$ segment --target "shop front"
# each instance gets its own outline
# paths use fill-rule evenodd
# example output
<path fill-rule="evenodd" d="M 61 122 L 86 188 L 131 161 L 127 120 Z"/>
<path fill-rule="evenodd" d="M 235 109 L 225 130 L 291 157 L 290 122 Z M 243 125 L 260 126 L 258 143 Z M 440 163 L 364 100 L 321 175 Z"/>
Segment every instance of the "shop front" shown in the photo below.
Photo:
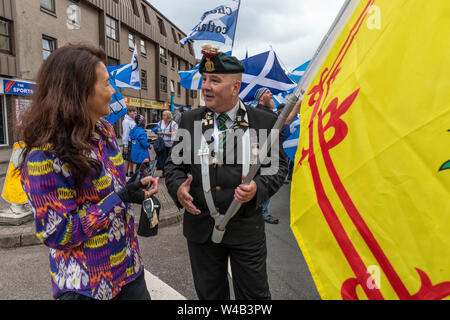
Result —
<path fill-rule="evenodd" d="M 162 117 L 162 112 L 165 110 L 169 110 L 169 102 L 162 102 L 148 99 L 144 99 L 129 97 L 124 96 L 124 99 L 128 107 L 129 106 L 133 106 L 137 108 L 137 113 L 144 115 L 147 123 L 155 123 L 159 121 Z"/>
<path fill-rule="evenodd" d="M 14 142 L 19 140 L 17 128 L 20 124 L 21 115 L 31 106 L 33 92 L 34 94 L 35 83 L 27 81 L 12 79 L 0 78 L 0 148 L 13 146 Z"/>

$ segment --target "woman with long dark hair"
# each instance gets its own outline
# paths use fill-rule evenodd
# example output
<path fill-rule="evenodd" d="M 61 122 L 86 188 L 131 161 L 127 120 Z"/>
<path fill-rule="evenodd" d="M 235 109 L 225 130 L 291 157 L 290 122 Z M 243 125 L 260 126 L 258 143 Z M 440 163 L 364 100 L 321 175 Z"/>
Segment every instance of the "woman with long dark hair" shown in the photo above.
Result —
<path fill-rule="evenodd" d="M 20 166 L 21 180 L 35 216 L 36 233 L 39 239 L 50 248 L 50 269 L 54 297 L 60 299 L 150 299 L 145 282 L 141 255 L 139 249 L 130 203 L 139 203 L 157 192 L 158 179 L 148 177 L 126 184 L 124 161 L 112 126 L 102 118 L 110 113 L 109 103 L 114 92 L 109 82 L 109 76 L 105 66 L 106 55 L 103 50 L 87 45 L 68 45 L 54 51 L 43 63 L 37 77 L 36 88 L 31 107 L 22 119 L 21 134 L 26 145 Z M 144 189 L 150 182 L 152 187 Z"/>

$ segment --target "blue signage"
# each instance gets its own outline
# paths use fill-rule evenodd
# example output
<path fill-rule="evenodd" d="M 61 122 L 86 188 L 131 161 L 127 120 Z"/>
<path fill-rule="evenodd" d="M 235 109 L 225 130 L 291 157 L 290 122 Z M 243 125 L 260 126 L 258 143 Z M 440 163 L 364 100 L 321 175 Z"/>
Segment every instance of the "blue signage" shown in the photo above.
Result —
<path fill-rule="evenodd" d="M 3 84 L 4 86 L 4 93 L 7 94 L 11 95 L 28 96 L 32 96 L 34 93 L 35 84 L 26 82 L 15 81 L 11 80 L 4 80 Z"/>

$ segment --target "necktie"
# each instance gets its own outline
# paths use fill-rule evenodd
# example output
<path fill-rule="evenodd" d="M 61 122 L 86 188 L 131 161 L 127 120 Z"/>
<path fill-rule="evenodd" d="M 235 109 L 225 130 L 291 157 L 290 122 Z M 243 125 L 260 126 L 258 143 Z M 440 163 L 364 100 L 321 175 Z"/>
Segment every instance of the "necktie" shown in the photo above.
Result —
<path fill-rule="evenodd" d="M 217 117 L 218 128 L 220 131 L 224 131 L 227 130 L 226 122 L 229 118 L 229 116 L 225 113 L 221 114 Z"/>
<path fill-rule="evenodd" d="M 222 138 L 221 140 L 220 147 L 222 147 L 225 145 L 226 139 L 226 130 L 228 129 L 226 125 L 226 121 L 230 118 L 229 117 L 227 114 L 223 113 L 224 114 L 220 114 L 217 118 L 217 122 L 218 128 L 220 131 L 224 131 L 221 134 Z"/>

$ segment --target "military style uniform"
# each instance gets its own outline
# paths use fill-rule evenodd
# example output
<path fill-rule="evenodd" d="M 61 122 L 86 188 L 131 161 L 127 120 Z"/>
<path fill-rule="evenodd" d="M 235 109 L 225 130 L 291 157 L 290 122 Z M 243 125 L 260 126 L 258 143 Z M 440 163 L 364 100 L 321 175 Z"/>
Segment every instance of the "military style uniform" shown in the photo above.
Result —
<path fill-rule="evenodd" d="M 203 135 L 209 129 L 213 129 L 217 122 L 217 115 L 206 107 L 201 107 L 183 114 L 178 131 L 187 130 L 192 136 L 189 146 L 190 162 L 178 164 L 174 159 L 174 150 L 180 149 L 179 143 L 187 145 L 189 142 L 177 138 L 165 166 L 165 182 L 170 195 L 178 206 L 182 207 L 177 198 L 177 190 L 190 173 L 193 178 L 190 188 L 190 193 L 193 198 L 193 204 L 202 212 L 198 216 L 185 211 L 183 223 L 183 233 L 187 239 L 190 259 L 196 289 L 199 299 L 230 299 L 227 275 L 227 263 L 230 258 L 235 296 L 239 299 L 271 299 L 267 278 L 266 263 L 266 242 L 262 206 L 266 200 L 276 193 L 283 183 L 288 170 L 285 154 L 281 147 L 274 156 L 279 162 L 278 170 L 270 175 L 257 174 L 254 180 L 257 186 L 257 192 L 252 200 L 243 204 L 237 213 L 228 223 L 222 242 L 218 244 L 211 242 L 211 236 L 214 226 L 214 220 L 210 214 L 202 184 L 202 170 L 198 160 L 198 138 L 194 135 L 196 123 L 201 123 Z M 214 203 L 219 213 L 224 214 L 233 200 L 235 190 L 242 182 L 242 164 L 237 164 L 237 143 L 234 143 L 234 157 L 230 163 L 219 161 L 209 164 L 209 177 Z M 277 119 L 275 114 L 271 115 L 247 106 L 240 101 L 235 108 L 236 113 L 229 130 L 240 129 L 271 130 Z M 215 140 L 211 138 L 208 142 L 212 146 Z M 261 149 L 263 141 L 257 141 Z M 253 144 L 258 137 L 252 136 Z"/>

